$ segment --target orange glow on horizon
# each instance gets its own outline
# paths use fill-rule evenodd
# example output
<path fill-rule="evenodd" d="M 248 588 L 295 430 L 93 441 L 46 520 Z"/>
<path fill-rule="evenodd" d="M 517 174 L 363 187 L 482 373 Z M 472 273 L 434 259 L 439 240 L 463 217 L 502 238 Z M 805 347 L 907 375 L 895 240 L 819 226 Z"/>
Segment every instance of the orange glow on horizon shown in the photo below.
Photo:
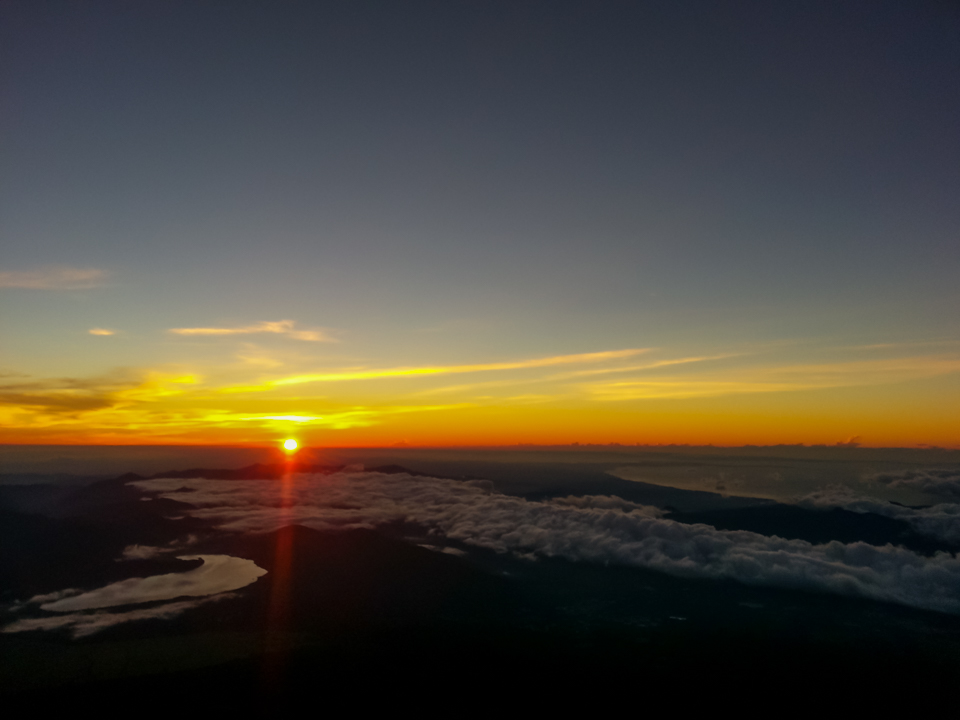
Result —
<path fill-rule="evenodd" d="M 634 349 L 486 363 L 418 366 L 367 370 L 339 366 L 322 373 L 295 373 L 268 380 L 246 366 L 217 373 L 208 368 L 189 366 L 116 372 L 112 375 L 12 382 L 0 400 L 0 426 L 3 444 L 271 446 L 289 457 L 307 447 L 442 447 L 591 444 L 656 445 L 831 445 L 856 436 L 867 447 L 960 446 L 960 352 L 945 345 L 942 351 L 916 355 L 911 347 L 898 354 L 884 348 L 811 350 L 807 362 L 799 362 L 794 351 L 768 357 L 749 347 L 740 352 L 676 353 Z M 237 393 L 240 379 L 259 380 L 254 394 Z M 449 376 L 481 372 L 499 373 L 476 381 Z M 650 361 L 638 364 L 634 355 L 651 353 Z"/>

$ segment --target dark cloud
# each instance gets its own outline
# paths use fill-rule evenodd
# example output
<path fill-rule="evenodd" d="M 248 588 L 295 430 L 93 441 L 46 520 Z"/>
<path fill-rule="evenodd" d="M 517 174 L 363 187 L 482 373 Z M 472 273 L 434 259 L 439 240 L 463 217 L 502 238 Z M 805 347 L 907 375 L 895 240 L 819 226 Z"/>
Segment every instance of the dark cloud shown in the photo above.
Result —
<path fill-rule="evenodd" d="M 853 436 L 844 441 L 838 441 L 835 446 L 842 447 L 859 447 L 861 438 L 860 436 Z"/>
<path fill-rule="evenodd" d="M 128 369 L 118 369 L 111 374 L 87 378 L 61 378 L 24 381 L 0 385 L 0 404 L 34 408 L 40 408 L 49 413 L 76 413 L 112 407 L 119 403 L 119 394 L 126 390 L 133 389 L 143 382 Z"/>
<path fill-rule="evenodd" d="M 115 398 L 108 394 L 104 395 L 86 394 L 77 395 L 59 392 L 53 392 L 40 394 L 14 393 L 0 391 L 0 404 L 4 404 L 25 407 L 39 407 L 50 413 L 69 413 L 82 412 L 110 407 L 116 404 Z"/>

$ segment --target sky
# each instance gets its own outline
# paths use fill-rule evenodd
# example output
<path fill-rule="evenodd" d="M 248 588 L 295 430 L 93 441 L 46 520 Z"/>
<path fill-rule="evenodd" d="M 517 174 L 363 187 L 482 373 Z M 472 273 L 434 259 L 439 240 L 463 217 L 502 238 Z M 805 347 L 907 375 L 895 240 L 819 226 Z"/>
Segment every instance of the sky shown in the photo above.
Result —
<path fill-rule="evenodd" d="M 0 442 L 36 444 L 271 444 L 287 436 L 317 446 L 621 443 L 760 444 L 790 443 L 960 447 L 960 24 L 960 10 L 943 2 L 285 2 L 11 2 L 0 5 Z"/>

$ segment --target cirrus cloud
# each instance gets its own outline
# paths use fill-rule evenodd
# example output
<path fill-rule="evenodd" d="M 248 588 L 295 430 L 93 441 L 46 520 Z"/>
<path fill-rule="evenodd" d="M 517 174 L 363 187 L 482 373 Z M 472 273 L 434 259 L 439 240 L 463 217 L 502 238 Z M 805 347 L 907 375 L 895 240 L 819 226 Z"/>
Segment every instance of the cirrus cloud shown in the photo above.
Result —
<path fill-rule="evenodd" d="M 295 330 L 295 322 L 291 320 L 282 320 L 280 321 L 265 321 L 252 325 L 232 328 L 218 327 L 171 328 L 167 331 L 173 334 L 188 336 L 223 336 L 257 334 L 265 333 L 270 334 L 281 334 L 298 340 L 318 342 L 337 342 L 337 340 L 320 330 Z"/>
<path fill-rule="evenodd" d="M 94 268 L 79 268 L 59 266 L 49 266 L 29 271 L 0 271 L 0 287 L 13 288 L 63 290 L 82 289 L 88 289 L 102 285 L 108 274 L 105 270 Z"/>

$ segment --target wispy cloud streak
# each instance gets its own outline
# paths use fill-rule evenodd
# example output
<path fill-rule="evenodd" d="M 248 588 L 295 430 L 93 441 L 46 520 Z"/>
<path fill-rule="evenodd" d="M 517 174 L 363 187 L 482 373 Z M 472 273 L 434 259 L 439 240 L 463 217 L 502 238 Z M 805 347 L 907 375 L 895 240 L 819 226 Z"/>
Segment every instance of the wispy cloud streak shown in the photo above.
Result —
<path fill-rule="evenodd" d="M 583 370 L 557 374 L 550 376 L 545 380 L 561 380 L 587 376 L 628 372 L 635 372 L 660 369 L 666 367 L 719 360 L 738 356 L 737 352 L 718 355 L 669 359 L 641 365 Z"/>
<path fill-rule="evenodd" d="M 262 391 L 284 386 L 308 383 L 425 376 L 524 369 L 546 367 L 558 365 L 609 361 L 637 355 L 649 351 L 646 349 L 627 349 L 614 351 L 557 356 L 510 362 L 458 365 L 390 368 L 324 373 L 303 374 L 266 382 L 261 385 L 226 388 L 224 392 Z"/>
<path fill-rule="evenodd" d="M 612 382 L 584 383 L 582 390 L 597 400 L 616 401 L 641 399 L 710 397 L 739 394 L 781 392 L 887 384 L 928 378 L 960 372 L 960 358 L 948 355 L 932 355 L 879 360 L 763 366 L 683 376 L 674 375 Z M 665 361 L 663 365 L 675 364 L 675 361 Z"/>
<path fill-rule="evenodd" d="M 0 271 L 0 288 L 48 289 L 55 290 L 89 289 L 103 284 L 107 276 L 107 272 L 101 269 L 91 268 L 56 267 L 47 267 L 29 271 Z"/>
<path fill-rule="evenodd" d="M 320 330 L 296 330 L 294 320 L 282 320 L 273 322 L 267 321 L 261 322 L 254 325 L 231 328 L 207 327 L 183 328 L 173 328 L 167 331 L 173 334 L 188 336 L 224 336 L 258 334 L 281 334 L 298 340 L 318 342 L 337 342 L 337 340 Z"/>

